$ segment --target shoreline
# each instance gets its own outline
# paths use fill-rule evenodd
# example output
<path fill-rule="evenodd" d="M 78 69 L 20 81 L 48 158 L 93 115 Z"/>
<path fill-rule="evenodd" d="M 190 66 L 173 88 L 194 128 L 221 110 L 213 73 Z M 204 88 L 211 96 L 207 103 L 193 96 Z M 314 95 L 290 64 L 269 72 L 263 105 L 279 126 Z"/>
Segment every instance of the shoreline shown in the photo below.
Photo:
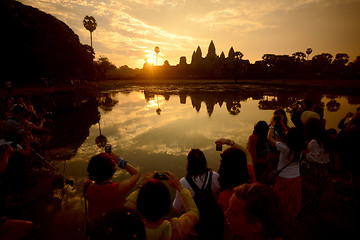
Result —
<path fill-rule="evenodd" d="M 13 86 L 12 91 L 12 95 L 42 95 L 51 94 L 59 92 L 66 92 L 80 90 L 86 90 L 94 93 L 106 90 L 112 90 L 131 85 L 141 86 L 145 87 L 151 85 L 159 85 L 163 86 L 170 85 L 176 85 L 201 84 L 205 85 L 210 84 L 222 84 L 226 85 L 235 84 L 240 86 L 245 85 L 262 85 L 278 87 L 307 88 L 317 88 L 346 91 L 360 95 L 357 91 L 360 91 L 360 80 L 335 80 L 313 79 L 306 80 L 300 79 L 243 79 L 235 81 L 236 80 L 210 80 L 188 79 L 190 80 L 182 79 L 139 79 L 131 80 L 119 79 L 109 80 L 88 82 L 86 87 L 82 86 L 76 87 L 72 87 L 68 84 L 64 83 L 55 83 L 53 87 L 46 87 L 40 83 L 29 85 L 25 85 Z M 8 95 L 7 91 L 4 87 L 0 89 L 0 94 L 6 96 Z"/>

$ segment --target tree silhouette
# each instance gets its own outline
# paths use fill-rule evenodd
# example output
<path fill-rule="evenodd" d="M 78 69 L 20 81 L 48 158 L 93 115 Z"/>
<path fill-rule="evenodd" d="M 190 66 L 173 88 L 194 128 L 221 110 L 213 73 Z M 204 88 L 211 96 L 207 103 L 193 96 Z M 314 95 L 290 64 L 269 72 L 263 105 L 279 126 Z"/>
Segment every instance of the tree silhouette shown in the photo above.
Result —
<path fill-rule="evenodd" d="M 37 9 L 23 4 L 18 1 L 0 1 L 0 18 L 2 22 L 6 22 L 2 30 L 1 46 L 3 46 L 2 53 L 5 57 L 0 60 L 1 72 L 2 76 L 0 82 L 10 79 L 18 84 L 23 83 L 31 83 L 40 82 L 42 77 L 50 78 L 56 82 L 67 81 L 71 78 L 78 78 L 90 80 L 92 75 L 92 57 L 91 53 L 86 45 L 81 44 L 79 38 L 70 27 L 53 16 Z"/>
<path fill-rule="evenodd" d="M 304 62 L 306 55 L 302 52 L 296 52 L 291 55 L 295 58 L 295 61 L 300 62 Z"/>
<path fill-rule="evenodd" d="M 160 51 L 160 49 L 157 45 L 154 49 L 154 50 L 156 54 L 156 65 L 157 67 L 158 54 Z"/>
<path fill-rule="evenodd" d="M 309 55 L 312 53 L 312 49 L 311 48 L 307 48 L 306 53 L 308 55 L 307 59 L 309 59 Z"/>
<path fill-rule="evenodd" d="M 242 55 L 244 54 L 239 51 L 236 51 L 234 54 L 235 59 L 237 60 L 241 60 L 244 55 Z"/>
<path fill-rule="evenodd" d="M 315 55 L 312 59 L 311 63 L 312 67 L 313 74 L 314 74 L 319 77 L 325 77 L 331 75 L 330 70 L 331 65 L 332 61 L 332 55 L 328 53 L 323 53 L 321 54 Z"/>
<path fill-rule="evenodd" d="M 348 54 L 344 53 L 337 53 L 333 62 L 335 64 L 337 64 L 344 65 L 348 63 L 349 58 Z"/>
<path fill-rule="evenodd" d="M 86 29 L 90 32 L 91 46 L 92 48 L 92 32 L 96 29 L 97 25 L 95 18 L 92 16 L 88 16 L 86 15 L 83 21 L 83 24 Z"/>
<path fill-rule="evenodd" d="M 165 60 L 163 66 L 168 67 L 170 67 L 170 64 L 168 60 Z"/>
<path fill-rule="evenodd" d="M 340 108 L 340 103 L 338 103 L 335 99 L 331 99 L 326 105 L 329 112 L 335 112 L 339 110 Z"/>

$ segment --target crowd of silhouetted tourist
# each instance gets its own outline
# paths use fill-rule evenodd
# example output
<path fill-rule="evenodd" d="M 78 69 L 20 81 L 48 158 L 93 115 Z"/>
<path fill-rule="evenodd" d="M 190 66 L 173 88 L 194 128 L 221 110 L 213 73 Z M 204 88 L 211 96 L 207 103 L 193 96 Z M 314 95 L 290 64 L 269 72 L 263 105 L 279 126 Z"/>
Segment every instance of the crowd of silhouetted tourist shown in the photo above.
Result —
<path fill-rule="evenodd" d="M 215 143 L 219 149 L 224 145 L 230 146 L 220 154 L 221 159 L 217 171 L 208 168 L 206 157 L 200 149 L 191 149 L 187 157 L 186 176 L 179 178 L 169 171 L 161 172 L 145 173 L 138 188 L 128 195 L 140 177 L 140 172 L 136 171 L 132 165 L 116 155 L 103 153 L 94 156 L 89 163 L 89 180 L 84 183 L 84 194 L 88 203 L 88 214 L 89 226 L 87 234 L 93 239 L 102 239 L 106 236 L 112 239 L 121 236 L 126 239 L 286 239 L 286 227 L 293 225 L 296 218 L 306 215 L 316 215 L 327 187 L 329 169 L 334 169 L 335 161 L 341 162 L 341 179 L 332 179 L 333 184 L 342 180 L 352 190 L 342 199 L 347 202 L 359 200 L 359 161 L 356 161 L 356 146 L 360 146 L 360 108 L 353 113 L 348 113 L 339 123 L 340 133 L 335 129 L 327 129 L 322 106 L 314 106 L 310 100 L 303 100 L 293 104 L 290 116 L 294 127 L 290 127 L 286 113 L 283 109 L 276 109 L 270 121 L 261 120 L 257 122 L 245 148 L 232 140 L 224 138 L 217 139 Z M 115 171 L 115 163 L 130 173 L 129 178 L 117 183 L 112 183 L 111 178 Z M 93 169 L 97 171 L 108 171 L 108 175 L 100 181 L 93 177 Z M 171 201 L 168 185 L 176 190 L 175 198 Z M 176 217 L 169 218 L 171 205 L 176 213 Z M 109 222 L 109 218 L 121 221 L 121 226 Z M 93 168 L 93 161 L 100 158 L 97 163 L 104 166 Z M 121 206 L 117 213 L 109 209 L 116 205 Z M 109 231 L 105 226 L 109 226 L 115 231 Z M 111 194 L 103 194 L 109 192 L 112 187 Z M 129 221 L 124 220 L 128 215 Z"/>
<path fill-rule="evenodd" d="M 85 210 L 85 233 L 88 239 L 281 239 L 288 238 L 286 230 L 296 219 L 308 215 L 316 215 L 329 181 L 336 183 L 342 182 L 348 186 L 349 190 L 343 198 L 344 202 L 358 202 L 360 194 L 360 160 L 356 152 L 360 142 L 360 108 L 353 113 L 347 113 L 339 122 L 338 129 L 327 129 L 322 107 L 313 105 L 311 101 L 306 99 L 297 102 L 292 106 L 289 120 L 284 109 L 276 109 L 270 120 L 262 119 L 255 123 L 253 133 L 249 136 L 247 146 L 242 146 L 230 139 L 220 138 L 215 140 L 216 149 L 220 151 L 220 160 L 218 169 L 209 169 L 205 153 L 197 148 L 191 149 L 187 156 L 185 176 L 177 176 L 170 171 L 141 173 L 139 169 L 131 164 L 131 159 L 124 159 L 110 150 L 93 156 L 88 163 L 88 178 L 83 185 L 83 191 Z M 28 178 L 28 172 L 43 168 L 33 156 L 46 141 L 48 130 L 45 126 L 47 110 L 42 108 L 36 109 L 28 98 L 18 97 L 1 97 L 0 102 L 1 113 L 0 162 L 1 211 L 0 232 L 0 239 L 22 239 L 33 231 L 34 225 L 31 221 L 10 218 L 11 200 L 19 196 L 31 182 Z M 335 161 L 341 164 L 339 178 L 328 179 L 329 168 L 334 170 Z M 117 182 L 112 180 L 117 168 L 129 174 L 127 178 Z M 173 200 L 169 191 L 175 191 L 175 196 Z M 293 123 L 294 127 L 289 127 L 289 121 Z M 228 147 L 222 151 L 223 145 Z"/>
<path fill-rule="evenodd" d="M 34 224 L 30 221 L 19 219 L 13 219 L 14 213 L 21 207 L 24 191 L 30 186 L 36 184 L 30 173 L 38 172 L 48 170 L 42 166 L 41 159 L 35 157 L 36 154 L 41 157 L 38 152 L 41 147 L 46 141 L 49 129 L 45 128 L 46 118 L 48 111 L 42 107 L 35 108 L 31 102 L 30 98 L 23 96 L 14 96 L 9 95 L 8 97 L 1 96 L 0 101 L 0 198 L 0 239 L 22 239 L 28 235 L 34 229 Z"/>

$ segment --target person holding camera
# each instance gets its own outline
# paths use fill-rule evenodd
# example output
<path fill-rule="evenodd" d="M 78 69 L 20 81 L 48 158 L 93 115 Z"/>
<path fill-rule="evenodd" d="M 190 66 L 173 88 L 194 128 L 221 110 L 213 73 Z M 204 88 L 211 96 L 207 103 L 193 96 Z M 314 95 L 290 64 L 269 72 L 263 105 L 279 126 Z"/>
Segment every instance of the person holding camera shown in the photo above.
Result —
<path fill-rule="evenodd" d="M 146 173 L 143 178 L 142 183 L 139 188 L 128 196 L 125 206 L 133 209 L 137 209 L 139 213 L 143 216 L 146 233 L 146 240 L 153 240 L 161 239 L 166 240 L 175 240 L 186 239 L 194 229 L 199 220 L 199 212 L 189 190 L 183 187 L 177 176 L 169 171 L 165 173 L 167 180 L 162 177 L 170 186 L 179 192 L 185 211 L 179 218 L 175 217 L 168 220 L 164 219 L 169 212 L 171 204 L 170 193 L 167 187 L 160 179 L 156 179 L 159 175 L 155 173 Z"/>
<path fill-rule="evenodd" d="M 221 158 L 218 171 L 219 177 L 220 189 L 220 193 L 218 201 L 223 211 L 227 209 L 229 200 L 233 192 L 233 188 L 244 183 L 256 182 L 256 178 L 255 173 L 253 166 L 248 163 L 252 163 L 252 158 L 250 152 L 237 143 L 232 140 L 224 138 L 219 138 L 214 142 L 218 145 L 226 145 L 231 146 L 220 154 Z"/>
<path fill-rule="evenodd" d="M 304 100 L 299 100 L 295 103 L 293 104 L 291 112 L 291 120 L 296 128 L 299 128 L 302 132 L 304 126 L 301 120 L 301 116 L 303 112 L 308 111 L 312 108 L 313 104 L 313 103 L 311 100 L 307 99 L 302 99 Z"/>
<path fill-rule="evenodd" d="M 98 220 L 100 216 L 109 211 L 115 209 L 122 207 L 126 200 L 126 196 L 135 185 L 140 177 L 140 171 L 122 158 L 113 153 L 101 153 L 91 157 L 87 170 L 89 174 L 89 179 L 83 183 L 83 194 L 88 202 L 88 220 L 90 224 L 90 228 Z M 123 169 L 128 172 L 131 176 L 124 180 L 119 182 L 110 181 L 116 170 L 116 163 L 119 168 Z"/>
<path fill-rule="evenodd" d="M 233 193 L 235 187 L 247 183 L 256 182 L 256 178 L 254 168 L 248 162 L 252 162 L 251 153 L 248 151 L 239 144 L 235 143 L 233 140 L 222 138 L 216 140 L 216 145 L 226 145 L 231 146 L 220 154 L 221 158 L 218 171 L 220 184 L 221 192 L 218 199 L 218 203 L 223 212 L 225 213 L 229 206 L 229 201 Z M 228 225 L 224 224 L 224 235 L 223 239 L 233 239 L 233 235 L 228 228 Z"/>
<path fill-rule="evenodd" d="M 270 128 L 268 134 L 268 140 L 271 145 L 275 146 L 280 153 L 278 164 L 276 168 L 277 174 L 274 185 L 274 189 L 279 195 L 284 208 L 285 218 L 291 225 L 301 209 L 302 201 L 302 179 L 301 179 L 299 163 L 302 157 L 303 151 L 305 148 L 305 143 L 302 131 L 294 127 L 289 129 L 284 140 L 283 141 L 279 141 L 274 138 L 274 129 L 275 121 L 271 121 Z"/>
<path fill-rule="evenodd" d="M 286 117 L 286 112 L 281 108 L 275 110 L 270 124 L 269 123 L 269 127 L 271 130 L 272 138 L 280 142 L 284 140 L 287 133 L 289 129 L 287 115 Z M 263 174 L 262 179 L 262 183 L 266 183 L 267 184 L 272 185 L 275 183 L 271 181 L 269 181 L 269 175 L 275 168 L 276 170 L 279 160 L 280 153 L 278 150 L 275 146 L 270 144 L 268 154 L 267 152 L 266 161 L 266 168 L 264 173 Z"/>

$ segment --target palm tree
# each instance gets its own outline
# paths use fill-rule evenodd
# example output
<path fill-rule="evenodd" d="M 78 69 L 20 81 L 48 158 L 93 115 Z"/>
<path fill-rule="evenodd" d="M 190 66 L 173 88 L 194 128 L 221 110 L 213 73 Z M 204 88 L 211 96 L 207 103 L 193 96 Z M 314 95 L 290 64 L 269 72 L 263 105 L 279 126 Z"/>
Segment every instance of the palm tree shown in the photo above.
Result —
<path fill-rule="evenodd" d="M 156 67 L 157 65 L 158 54 L 160 51 L 160 49 L 157 45 L 154 49 L 154 50 L 156 53 Z"/>
<path fill-rule="evenodd" d="M 306 53 L 308 56 L 307 57 L 307 61 L 309 59 L 309 55 L 312 53 L 312 49 L 311 48 L 307 48 Z"/>
<path fill-rule="evenodd" d="M 236 51 L 234 54 L 235 59 L 237 60 L 241 60 L 244 55 L 242 55 L 244 54 L 239 51 Z"/>
<path fill-rule="evenodd" d="M 88 16 L 86 15 L 83 21 L 83 24 L 86 29 L 90 32 L 91 44 L 91 49 L 92 47 L 92 32 L 96 29 L 97 25 L 95 18 L 92 16 Z"/>

